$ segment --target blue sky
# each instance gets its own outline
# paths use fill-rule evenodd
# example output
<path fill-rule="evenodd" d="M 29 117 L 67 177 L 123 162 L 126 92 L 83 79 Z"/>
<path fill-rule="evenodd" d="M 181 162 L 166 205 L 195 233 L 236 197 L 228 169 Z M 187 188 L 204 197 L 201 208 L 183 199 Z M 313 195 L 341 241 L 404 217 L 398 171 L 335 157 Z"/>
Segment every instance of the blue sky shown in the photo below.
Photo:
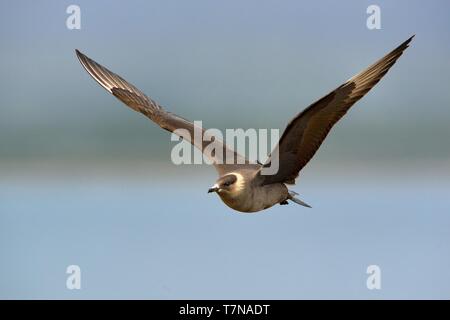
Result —
<path fill-rule="evenodd" d="M 116 100 L 100 90 L 80 67 L 72 51 L 77 48 L 126 78 L 170 110 L 193 120 L 203 120 L 206 127 L 229 128 L 283 128 L 292 116 L 382 56 L 411 35 L 416 34 L 412 46 L 380 84 L 363 99 L 338 128 L 335 144 L 340 149 L 358 145 L 364 148 L 369 140 L 381 148 L 387 141 L 379 132 L 384 131 L 394 143 L 383 146 L 395 157 L 410 156 L 448 158 L 449 152 L 442 145 L 449 134 L 449 103 L 450 45 L 447 40 L 450 27 L 446 14 L 449 4 L 444 1 L 433 1 L 425 6 L 419 1 L 377 2 L 381 8 L 382 30 L 368 30 L 366 26 L 366 9 L 371 1 L 322 2 L 226 1 L 221 2 L 201 1 L 133 1 L 125 5 L 119 1 L 78 1 L 82 15 L 81 30 L 68 30 L 65 25 L 67 6 L 73 2 L 40 1 L 38 6 L 34 1 L 3 2 L 0 32 L 3 40 L 0 83 L 3 89 L 0 113 L 0 141 L 5 157 L 61 157 L 96 153 L 95 144 L 104 145 L 107 157 L 117 149 L 138 152 L 150 146 L 167 152 L 169 136 L 160 134 L 159 129 L 125 108 Z M 358 140 L 362 129 L 366 138 Z M 402 153 L 395 147 L 404 145 Z"/>

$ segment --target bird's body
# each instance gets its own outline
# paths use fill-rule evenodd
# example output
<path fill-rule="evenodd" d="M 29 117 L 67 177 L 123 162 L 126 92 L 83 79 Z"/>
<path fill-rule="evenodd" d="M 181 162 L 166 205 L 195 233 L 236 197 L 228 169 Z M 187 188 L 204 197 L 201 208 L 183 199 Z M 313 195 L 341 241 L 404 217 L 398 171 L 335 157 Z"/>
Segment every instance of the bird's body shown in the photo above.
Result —
<path fill-rule="evenodd" d="M 244 212 L 257 212 L 271 207 L 289 199 L 289 193 L 287 187 L 282 183 L 277 183 L 265 185 L 262 185 L 260 179 L 254 178 L 258 171 L 253 169 L 243 169 L 228 173 L 227 176 L 230 175 L 236 176 L 236 182 L 231 185 L 232 187 L 230 191 L 225 188 L 220 188 L 220 184 L 216 185 L 219 189 L 216 191 L 224 203 L 231 208 L 237 211 Z"/>
<path fill-rule="evenodd" d="M 225 204 L 236 211 L 245 212 L 256 212 L 269 208 L 276 204 L 287 204 L 289 200 L 306 207 L 310 207 L 297 197 L 295 192 L 288 190 L 286 184 L 293 184 L 300 171 L 312 158 L 335 123 L 343 117 L 353 104 L 368 92 L 387 72 L 402 54 L 412 39 L 411 37 L 381 59 L 302 111 L 290 121 L 276 147 L 265 164 L 253 163 L 221 142 L 216 140 L 222 150 L 224 155 L 231 151 L 234 162 L 230 163 L 216 157 L 216 153 L 210 156 L 215 167 L 219 174 L 219 178 L 209 192 L 216 192 Z M 104 88 L 131 108 L 143 114 L 164 129 L 179 135 L 190 142 L 204 152 L 207 142 L 193 139 L 195 130 L 199 129 L 193 123 L 172 113 L 165 111 L 161 106 L 125 80 L 76 50 L 77 55 L 81 63 L 89 74 Z M 275 162 L 279 164 L 278 170 L 274 174 L 266 175 L 263 170 Z M 183 129 L 188 135 L 181 135 L 177 129 Z"/>

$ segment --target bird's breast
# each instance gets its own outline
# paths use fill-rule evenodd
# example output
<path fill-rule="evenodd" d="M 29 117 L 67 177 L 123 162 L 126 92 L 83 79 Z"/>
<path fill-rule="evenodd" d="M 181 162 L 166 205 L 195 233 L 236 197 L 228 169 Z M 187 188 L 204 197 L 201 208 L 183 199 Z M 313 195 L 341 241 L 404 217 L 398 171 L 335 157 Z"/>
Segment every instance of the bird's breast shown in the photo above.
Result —
<path fill-rule="evenodd" d="M 254 186 L 247 188 L 238 194 L 223 193 L 219 193 L 220 198 L 226 205 L 235 210 L 246 213 L 257 212 L 272 207 L 272 206 L 281 202 L 286 199 L 288 194 L 286 186 L 283 184 L 270 184 L 272 185 L 258 186 Z"/>

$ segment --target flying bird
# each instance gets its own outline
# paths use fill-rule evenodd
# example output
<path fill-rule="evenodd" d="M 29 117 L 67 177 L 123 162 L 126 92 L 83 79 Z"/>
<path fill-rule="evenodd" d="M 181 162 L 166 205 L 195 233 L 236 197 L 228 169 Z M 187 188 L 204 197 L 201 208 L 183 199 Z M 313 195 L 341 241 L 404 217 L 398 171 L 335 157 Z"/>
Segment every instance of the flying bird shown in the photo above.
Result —
<path fill-rule="evenodd" d="M 233 163 L 220 161 L 214 154 L 210 156 L 219 176 L 215 183 L 207 192 L 217 193 L 225 204 L 235 210 L 246 213 L 257 212 L 271 207 L 277 204 L 284 205 L 291 201 L 306 207 L 311 207 L 298 198 L 297 193 L 288 189 L 287 184 L 295 184 L 295 180 L 304 166 L 310 161 L 334 125 L 345 115 L 352 105 L 364 96 L 371 88 L 375 86 L 394 64 L 408 46 L 414 35 L 392 51 L 363 71 L 348 80 L 337 88 L 315 102 L 294 117 L 288 124 L 275 148 L 265 163 L 253 163 L 220 141 L 216 141 L 223 150 L 223 154 L 231 154 L 233 158 Z M 211 142 L 207 141 L 194 141 L 194 130 L 198 129 L 193 123 L 181 117 L 167 111 L 137 88 L 119 76 L 75 49 L 78 58 L 85 70 L 105 89 L 132 109 L 141 113 L 167 131 L 177 133 L 176 129 L 185 129 L 190 134 L 183 137 L 202 151 Z M 275 174 L 267 175 L 261 173 L 263 169 L 269 167 L 275 156 L 279 166 L 278 170 Z"/>

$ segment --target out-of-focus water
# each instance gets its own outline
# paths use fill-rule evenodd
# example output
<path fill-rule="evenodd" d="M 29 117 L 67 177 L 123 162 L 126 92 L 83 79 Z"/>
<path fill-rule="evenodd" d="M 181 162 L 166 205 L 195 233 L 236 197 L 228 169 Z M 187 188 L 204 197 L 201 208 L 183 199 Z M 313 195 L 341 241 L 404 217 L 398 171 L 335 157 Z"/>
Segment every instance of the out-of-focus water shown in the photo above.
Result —
<path fill-rule="evenodd" d="M 304 200 L 312 204 L 313 210 L 295 205 L 277 206 L 261 214 L 239 215 L 224 206 L 216 196 L 205 193 L 211 181 L 205 179 L 171 178 L 166 182 L 159 176 L 154 179 L 126 179 L 114 175 L 97 179 L 87 177 L 49 178 L 38 181 L 8 177 L 0 180 L 0 298 L 242 298 L 269 299 L 288 298 L 450 298 L 450 214 L 449 184 L 428 180 L 413 184 L 398 179 L 384 180 L 375 177 L 363 183 L 334 177 L 312 185 L 301 185 L 295 190 L 302 190 Z M 66 267 L 72 264 L 80 265 L 82 272 L 82 290 L 66 290 Z M 366 287 L 366 267 L 373 264 L 380 266 L 382 273 L 382 289 L 370 291 Z"/>

